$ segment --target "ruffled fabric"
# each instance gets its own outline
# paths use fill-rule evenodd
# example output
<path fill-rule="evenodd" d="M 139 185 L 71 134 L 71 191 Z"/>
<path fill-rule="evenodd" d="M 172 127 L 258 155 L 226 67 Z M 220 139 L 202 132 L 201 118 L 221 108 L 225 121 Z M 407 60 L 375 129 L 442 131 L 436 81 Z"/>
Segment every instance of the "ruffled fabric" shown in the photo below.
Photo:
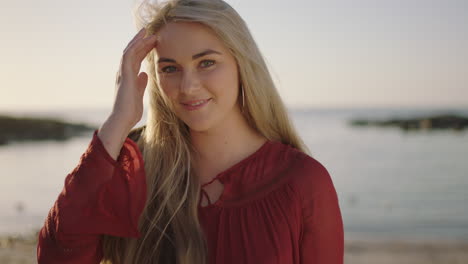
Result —
<path fill-rule="evenodd" d="M 146 179 L 143 159 L 136 143 L 129 138 L 125 140 L 117 161 L 112 158 L 106 150 L 98 136 L 96 130 L 87 149 L 72 172 L 66 177 L 64 187 L 50 211 L 43 227 L 40 231 L 38 241 L 37 254 L 39 263 L 99 263 L 102 257 L 102 252 L 100 244 L 101 235 L 105 234 L 114 236 L 127 237 L 141 237 L 138 228 L 138 221 L 146 203 Z"/>
<path fill-rule="evenodd" d="M 209 263 L 269 263 L 273 264 L 314 263 L 342 264 L 344 255 L 344 238 L 343 225 L 337 195 L 328 171 L 315 159 L 287 145 L 277 142 L 269 141 L 253 154 L 217 176 L 203 187 L 218 179 L 224 186 L 223 193 L 217 201 L 205 207 L 199 206 L 199 215 L 202 226 L 207 237 L 209 252 Z"/>
<path fill-rule="evenodd" d="M 343 225 L 338 198 L 331 178 L 325 167 L 315 159 L 281 142 L 268 141 L 251 155 L 218 175 L 203 188 L 219 179 L 224 186 L 223 192 L 218 200 L 204 207 L 199 204 L 199 218 L 208 243 L 209 264 L 219 263 L 228 264 L 240 263 L 251 264 L 342 264 L 344 253 L 344 238 Z M 117 161 L 113 160 L 104 148 L 95 131 L 93 138 L 87 150 L 83 155 L 78 166 L 67 176 L 64 188 L 51 210 L 39 235 L 38 254 L 39 263 L 99 263 L 102 257 L 100 235 L 105 234 L 126 237 L 139 237 L 138 220 L 146 202 L 146 183 L 142 156 L 135 142 L 127 138 Z"/>

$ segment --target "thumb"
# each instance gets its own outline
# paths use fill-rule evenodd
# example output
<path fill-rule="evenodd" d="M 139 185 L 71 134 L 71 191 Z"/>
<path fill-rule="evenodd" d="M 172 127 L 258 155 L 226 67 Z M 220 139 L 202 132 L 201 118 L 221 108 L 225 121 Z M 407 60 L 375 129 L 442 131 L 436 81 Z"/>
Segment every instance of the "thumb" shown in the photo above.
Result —
<path fill-rule="evenodd" d="M 138 88 L 139 90 L 144 91 L 147 85 L 148 79 L 148 75 L 144 72 L 140 72 L 142 73 L 139 73 L 137 82 Z"/>

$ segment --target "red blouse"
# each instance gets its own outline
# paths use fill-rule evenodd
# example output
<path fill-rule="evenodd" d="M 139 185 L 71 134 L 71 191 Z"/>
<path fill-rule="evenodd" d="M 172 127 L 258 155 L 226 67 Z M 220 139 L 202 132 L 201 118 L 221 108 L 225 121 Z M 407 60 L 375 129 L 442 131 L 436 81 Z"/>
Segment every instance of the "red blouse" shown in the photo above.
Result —
<path fill-rule="evenodd" d="M 273 141 L 268 141 L 251 155 L 218 175 L 212 181 L 219 180 L 224 186 L 223 193 L 216 202 L 203 207 L 199 203 L 199 217 L 208 242 L 209 263 L 284 264 L 343 264 L 344 240 L 343 224 L 337 195 L 331 178 L 325 167 L 313 158 L 287 145 Z M 99 263 L 102 257 L 101 234 L 125 237 L 140 237 L 137 223 L 146 202 L 146 181 L 142 155 L 135 142 L 127 138 L 116 161 L 108 154 L 98 136 L 96 130 L 86 152 L 82 156 L 78 165 L 65 179 L 65 186 L 50 211 L 44 225 L 39 233 L 37 253 L 39 263 Z"/>

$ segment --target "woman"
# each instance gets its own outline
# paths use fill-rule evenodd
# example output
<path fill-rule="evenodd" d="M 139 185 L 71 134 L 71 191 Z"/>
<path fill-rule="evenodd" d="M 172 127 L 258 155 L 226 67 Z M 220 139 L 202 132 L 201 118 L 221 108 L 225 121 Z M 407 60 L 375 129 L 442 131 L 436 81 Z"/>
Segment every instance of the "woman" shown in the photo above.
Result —
<path fill-rule="evenodd" d="M 116 83 L 117 89 L 113 110 L 106 122 L 96 131 L 90 144 L 79 164 L 66 178 L 65 185 L 39 234 L 38 259 L 40 263 L 248 263 L 313 263 L 334 264 L 343 263 L 343 225 L 336 191 L 327 170 L 315 159 L 306 154 L 305 146 L 293 128 L 262 57 L 245 23 L 229 5 L 221 0 L 173 0 L 155 5 L 144 3 L 139 10 L 150 11 L 142 14 L 141 30 L 125 49 Z M 144 90 L 149 83 L 150 107 L 146 126 L 131 130 L 142 117 Z M 146 56 L 149 74 L 139 73 L 141 62 Z"/>

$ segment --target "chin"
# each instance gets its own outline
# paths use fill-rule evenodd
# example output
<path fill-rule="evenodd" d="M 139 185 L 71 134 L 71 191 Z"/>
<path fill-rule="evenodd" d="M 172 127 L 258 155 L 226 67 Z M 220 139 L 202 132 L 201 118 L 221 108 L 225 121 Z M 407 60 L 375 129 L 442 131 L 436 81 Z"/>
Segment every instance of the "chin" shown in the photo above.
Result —
<path fill-rule="evenodd" d="M 204 125 L 196 124 L 198 125 L 187 124 L 190 130 L 196 132 L 205 132 L 209 130 L 210 128 L 210 126 L 208 125 Z"/>
<path fill-rule="evenodd" d="M 212 127 L 212 122 L 209 122 L 209 120 L 184 120 L 184 122 L 189 128 L 191 130 L 195 132 L 204 132 L 208 130 Z"/>

